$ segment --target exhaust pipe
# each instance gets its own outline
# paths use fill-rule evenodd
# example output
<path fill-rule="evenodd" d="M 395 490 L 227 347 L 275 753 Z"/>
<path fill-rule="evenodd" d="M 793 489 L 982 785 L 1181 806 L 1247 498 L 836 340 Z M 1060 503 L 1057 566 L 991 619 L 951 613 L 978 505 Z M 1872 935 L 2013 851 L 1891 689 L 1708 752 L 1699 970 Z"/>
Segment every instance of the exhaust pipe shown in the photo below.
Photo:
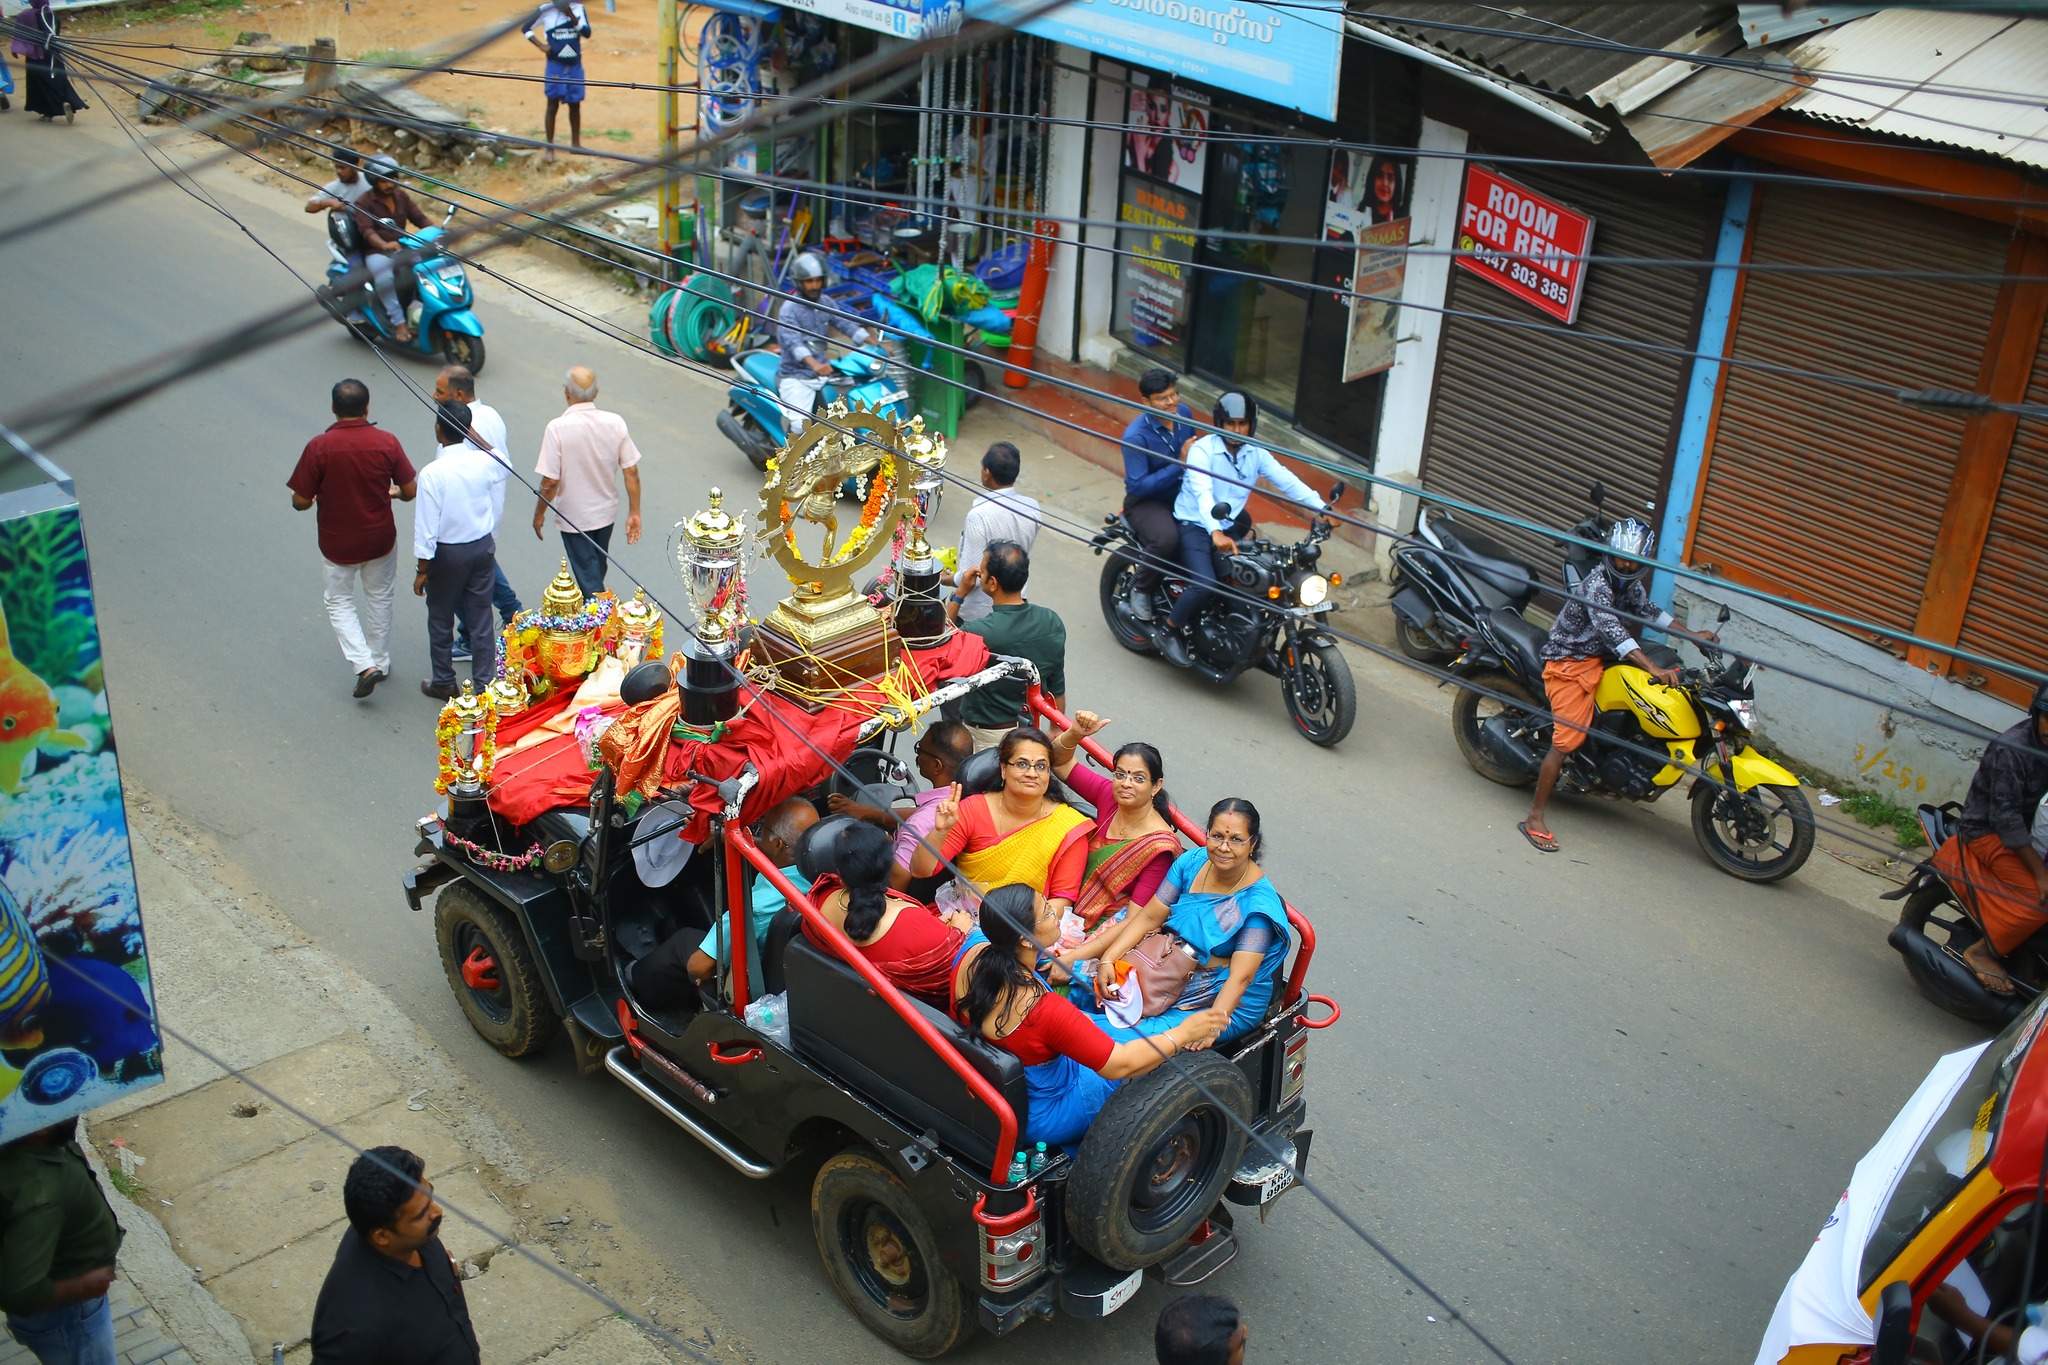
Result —
<path fill-rule="evenodd" d="M 1540 766 L 1541 758 L 1531 747 L 1511 732 L 1506 714 L 1499 714 L 1488 718 L 1480 727 L 1478 739 L 1481 749 L 1497 764 L 1503 767 L 1521 768 L 1533 774 Z"/>

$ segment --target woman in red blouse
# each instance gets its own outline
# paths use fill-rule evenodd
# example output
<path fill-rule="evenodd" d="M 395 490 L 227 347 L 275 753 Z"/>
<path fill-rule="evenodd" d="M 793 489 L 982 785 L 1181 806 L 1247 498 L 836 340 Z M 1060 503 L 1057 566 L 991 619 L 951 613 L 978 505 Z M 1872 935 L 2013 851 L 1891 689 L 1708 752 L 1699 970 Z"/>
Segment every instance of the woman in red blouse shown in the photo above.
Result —
<path fill-rule="evenodd" d="M 1047 948 L 1057 940 L 1060 912 L 1032 887 L 1012 883 L 985 893 L 978 918 L 988 943 L 971 945 L 952 978 L 954 1017 L 1025 1063 L 1029 1103 L 1024 1139 L 1064 1147 L 1078 1142 L 1119 1081 L 1148 1072 L 1176 1052 L 1209 1047 L 1227 1022 L 1228 1013 L 1213 1009 L 1199 1011 L 1157 1036 L 1118 1044 L 1051 988 L 1036 968 Z"/>
<path fill-rule="evenodd" d="M 870 961 L 904 991 L 941 1010 L 950 1006 L 952 969 L 973 920 L 962 913 L 946 920 L 930 907 L 889 888 L 889 874 L 894 865 L 894 841 L 876 826 L 855 822 L 837 836 L 836 869 L 817 877 L 811 888 L 811 901 L 822 917 L 841 930 Z M 805 934 L 821 947 L 826 946 L 806 921 Z"/>

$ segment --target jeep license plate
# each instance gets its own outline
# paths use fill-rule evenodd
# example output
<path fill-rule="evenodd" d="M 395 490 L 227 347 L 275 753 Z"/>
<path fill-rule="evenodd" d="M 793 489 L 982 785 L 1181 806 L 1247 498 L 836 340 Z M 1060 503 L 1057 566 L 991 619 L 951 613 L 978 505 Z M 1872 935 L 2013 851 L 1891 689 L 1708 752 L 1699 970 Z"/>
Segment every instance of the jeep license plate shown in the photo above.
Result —
<path fill-rule="evenodd" d="M 1144 1276 L 1143 1269 L 1133 1272 L 1105 1294 L 1102 1300 L 1102 1315 L 1106 1317 L 1115 1312 L 1134 1298 L 1142 1285 Z"/>
<path fill-rule="evenodd" d="M 1296 1171 L 1292 1165 L 1267 1177 L 1261 1183 L 1258 1194 L 1258 1204 L 1263 1205 L 1270 1202 L 1296 1183 Z"/>

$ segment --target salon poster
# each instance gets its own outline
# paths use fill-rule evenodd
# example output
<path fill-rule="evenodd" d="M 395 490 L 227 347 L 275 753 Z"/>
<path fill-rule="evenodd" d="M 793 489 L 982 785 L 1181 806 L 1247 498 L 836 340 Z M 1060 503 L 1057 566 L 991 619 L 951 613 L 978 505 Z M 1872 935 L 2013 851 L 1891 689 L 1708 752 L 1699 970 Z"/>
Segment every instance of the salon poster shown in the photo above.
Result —
<path fill-rule="evenodd" d="M 1347 383 L 1386 370 L 1394 364 L 1400 298 L 1404 282 L 1410 220 L 1403 218 L 1359 229 L 1359 241 L 1349 303 L 1349 317 L 1342 378 Z"/>
<path fill-rule="evenodd" d="M 1188 312 L 1189 279 L 1192 270 L 1199 201 L 1193 194 L 1127 174 L 1122 177 L 1118 241 L 1122 251 L 1114 328 L 1128 332 L 1138 346 L 1168 350 L 1180 344 Z"/>
<path fill-rule="evenodd" d="M 1413 158 L 1340 151 L 1333 154 L 1324 219 L 1325 240 L 1340 242 L 1361 242 L 1363 230 L 1408 217 L 1414 170 Z"/>
<path fill-rule="evenodd" d="M 0 1143 L 13 1140 L 162 1080 L 162 1055 L 118 767 L 104 686 L 96 611 L 78 507 L 55 484 L 0 498 L 0 786 Z"/>
<path fill-rule="evenodd" d="M 1128 94 L 1127 121 L 1123 163 L 1126 168 L 1198 194 L 1201 190 L 1206 166 L 1211 109 L 1207 95 L 1178 86 L 1153 86 L 1147 73 L 1134 73 Z"/>

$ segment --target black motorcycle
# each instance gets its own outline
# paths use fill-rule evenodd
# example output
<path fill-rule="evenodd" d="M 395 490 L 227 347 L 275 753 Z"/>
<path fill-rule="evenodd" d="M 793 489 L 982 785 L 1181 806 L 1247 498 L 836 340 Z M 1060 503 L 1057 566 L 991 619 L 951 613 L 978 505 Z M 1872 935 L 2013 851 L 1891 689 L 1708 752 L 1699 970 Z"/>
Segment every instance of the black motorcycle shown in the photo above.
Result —
<path fill-rule="evenodd" d="M 1322 574 L 1317 568 L 1323 542 L 1331 538 L 1334 522 L 1318 516 L 1301 542 L 1288 546 L 1250 536 L 1239 540 L 1236 554 L 1215 553 L 1217 584 L 1186 633 L 1193 670 L 1214 683 L 1228 684 L 1253 665 L 1281 679 L 1288 712 L 1302 735 L 1320 746 L 1336 745 L 1349 734 L 1356 717 L 1356 689 L 1347 663 L 1321 618 L 1337 608 L 1328 592 L 1341 578 Z M 1132 577 L 1145 551 L 1121 513 L 1105 516 L 1105 526 L 1091 541 L 1097 555 L 1109 552 L 1099 586 L 1104 617 L 1116 642 L 1136 654 L 1158 653 L 1157 639 L 1187 582 L 1177 565 L 1167 568 L 1154 590 L 1152 624 L 1133 619 L 1127 606 Z M 1333 504 L 1346 489 L 1341 482 L 1329 494 Z"/>
<path fill-rule="evenodd" d="M 1905 902 L 1897 925 L 1889 933 L 1887 943 L 1900 953 L 1912 981 L 1931 1002 L 1960 1017 L 2001 1028 L 2031 1005 L 2048 979 L 2048 928 L 2037 932 L 2002 960 L 2015 988 L 2009 993 L 1994 993 L 1983 986 L 1961 953 L 1985 935 L 1968 887 L 1955 888 L 1933 865 L 1931 851 L 1904 885 L 1879 899 Z M 1918 807 L 1919 820 L 1930 850 L 1937 851 L 1955 834 L 1962 807 L 1952 801 L 1939 807 L 1923 804 Z"/>
<path fill-rule="evenodd" d="M 1437 508 L 1423 508 L 1413 538 L 1393 551 L 1390 580 L 1397 644 L 1411 658 L 1433 665 L 1454 660 L 1488 614 L 1500 609 L 1524 611 L 1538 590 L 1537 571 L 1507 548 L 1476 530 L 1454 523 L 1449 514 Z"/>

